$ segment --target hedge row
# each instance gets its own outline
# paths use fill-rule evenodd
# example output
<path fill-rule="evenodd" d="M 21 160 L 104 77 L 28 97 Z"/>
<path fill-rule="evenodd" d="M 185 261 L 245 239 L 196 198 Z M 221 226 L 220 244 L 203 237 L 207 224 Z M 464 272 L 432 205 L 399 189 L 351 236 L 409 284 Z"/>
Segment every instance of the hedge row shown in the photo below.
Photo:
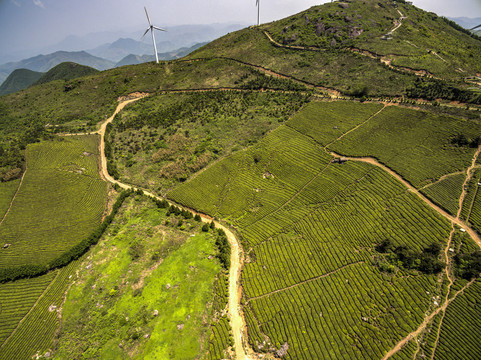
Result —
<path fill-rule="evenodd" d="M 43 265 L 25 265 L 2 269 L 0 269 L 0 283 L 17 280 L 23 278 L 30 278 L 42 275 L 53 269 L 59 268 L 67 265 L 73 260 L 77 259 L 88 251 L 92 245 L 96 244 L 108 226 L 110 225 L 118 211 L 127 197 L 128 197 L 134 192 L 131 190 L 126 190 L 121 193 L 113 206 L 111 213 L 104 220 L 91 234 L 73 247 L 48 263 Z"/>

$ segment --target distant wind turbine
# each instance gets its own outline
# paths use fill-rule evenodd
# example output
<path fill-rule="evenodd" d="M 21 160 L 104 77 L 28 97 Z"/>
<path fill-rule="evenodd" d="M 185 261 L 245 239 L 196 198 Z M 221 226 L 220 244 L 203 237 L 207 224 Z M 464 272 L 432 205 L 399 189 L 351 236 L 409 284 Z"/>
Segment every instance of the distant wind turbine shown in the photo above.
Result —
<path fill-rule="evenodd" d="M 259 27 L 260 23 L 260 0 L 256 0 L 256 5 L 258 9 L 258 13 L 257 24 Z"/>
<path fill-rule="evenodd" d="M 156 26 L 152 25 L 151 21 L 145 6 L 144 5 L 145 12 L 149 23 L 149 27 L 144 33 L 142 37 L 142 38 L 150 31 L 151 31 L 153 44 L 154 48 L 155 55 L 156 59 L 156 63 L 159 63 L 156 44 L 155 39 L 154 33 L 154 29 L 162 31 L 167 31 L 167 30 L 160 28 Z"/>
<path fill-rule="evenodd" d="M 474 30 L 481 27 L 481 23 L 480 25 L 476 26 L 469 30 Z"/>

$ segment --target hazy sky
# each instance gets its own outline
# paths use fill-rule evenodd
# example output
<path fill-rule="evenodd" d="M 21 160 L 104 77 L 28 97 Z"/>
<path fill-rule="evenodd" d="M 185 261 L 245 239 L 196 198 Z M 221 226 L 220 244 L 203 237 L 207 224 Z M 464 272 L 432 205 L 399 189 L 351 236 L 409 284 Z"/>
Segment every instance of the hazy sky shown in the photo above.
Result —
<path fill-rule="evenodd" d="M 119 31 L 123 29 L 130 32 L 142 29 L 147 26 L 143 6 L 147 7 L 155 25 L 167 27 L 176 24 L 202 24 L 232 22 L 247 24 L 255 24 L 257 14 L 254 0 L 119 0 L 0 0 L 0 53 L 7 54 L 26 49 L 39 48 L 58 43 L 69 35 L 82 36 L 91 33 L 103 31 Z M 481 0 L 413 0 L 415 6 L 449 17 L 481 17 Z M 299 0 L 261 0 L 261 21 L 266 22 L 285 17 L 306 9 L 311 6 L 329 1 Z"/>

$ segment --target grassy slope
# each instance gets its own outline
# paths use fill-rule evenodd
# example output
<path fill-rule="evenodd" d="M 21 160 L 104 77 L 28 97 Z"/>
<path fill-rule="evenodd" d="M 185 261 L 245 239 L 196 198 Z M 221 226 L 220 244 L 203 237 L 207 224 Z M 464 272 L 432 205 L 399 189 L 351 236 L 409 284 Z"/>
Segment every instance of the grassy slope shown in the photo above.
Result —
<path fill-rule="evenodd" d="M 250 72 L 245 67 L 230 61 L 218 60 L 216 61 L 203 61 L 192 63 L 183 61 L 167 62 L 158 65 L 151 63 L 123 67 L 101 72 L 95 75 L 83 77 L 71 82 L 74 89 L 65 92 L 65 81 L 55 81 L 39 86 L 35 86 L 21 92 L 2 97 L 0 101 L 13 120 L 5 124 L 1 124 L 0 130 L 5 132 L 16 131 L 18 126 L 34 120 L 55 125 L 68 124 L 76 126 L 90 124 L 94 125 L 106 118 L 115 110 L 118 96 L 124 96 L 136 91 L 140 91 L 153 93 L 159 90 L 201 88 L 229 87 L 234 86 L 234 82 Z"/>
<path fill-rule="evenodd" d="M 481 71 L 481 66 L 477 60 L 481 55 L 481 42 L 452 27 L 442 18 L 411 5 L 396 3 L 389 1 L 368 0 L 351 2 L 346 6 L 339 3 L 330 3 L 315 7 L 290 17 L 264 26 L 278 42 L 286 42 L 292 45 L 315 46 L 330 49 L 332 40 L 336 39 L 336 47 L 353 46 L 379 54 L 391 56 L 394 60 L 392 64 L 427 70 L 440 77 L 462 83 L 465 73 L 457 71 L 459 67 L 471 75 Z M 400 19 L 399 9 L 406 18 L 401 27 L 393 33 L 393 40 L 382 40 L 381 36 L 390 31 L 394 26 L 394 21 Z M 438 53 L 445 61 L 436 56 L 432 51 Z M 357 36 L 352 34 L 362 32 Z M 294 35 L 296 40 L 292 41 Z"/>
<path fill-rule="evenodd" d="M 47 83 L 56 80 L 69 80 L 81 77 L 98 73 L 98 70 L 90 67 L 70 62 L 65 62 L 58 65 L 51 69 L 47 72 L 40 78 L 36 81 L 34 85 L 38 85 Z"/>
<path fill-rule="evenodd" d="M 27 151 L 28 169 L 9 214 L 0 227 L 0 235 L 5 242 L 13 244 L 7 249 L 3 250 L 0 264 L 2 268 L 27 264 L 44 264 L 58 256 L 60 252 L 67 250 L 87 236 L 99 223 L 104 210 L 106 199 L 106 184 L 99 178 L 97 157 L 98 153 L 96 135 L 87 137 L 71 137 L 29 145 Z"/>
<path fill-rule="evenodd" d="M 167 218 L 164 210 L 157 209 L 153 203 L 138 196 L 128 200 L 105 236 L 84 262 L 76 282 L 69 291 L 63 314 L 64 321 L 56 352 L 56 358 L 86 358 L 193 359 L 206 350 L 204 346 L 212 313 L 211 302 L 213 282 L 220 267 L 215 259 L 209 259 L 209 255 L 216 255 L 212 237 L 207 233 L 200 233 L 200 224 L 193 220 L 185 221 L 181 228 L 177 225 L 179 218 Z M 159 311 L 159 316 L 153 316 L 154 309 Z M 178 326 L 183 324 L 183 328 L 179 331 Z"/>
<path fill-rule="evenodd" d="M 278 126 L 303 105 L 309 99 L 309 95 L 273 93 L 243 93 L 210 92 L 191 94 L 169 94 L 149 97 L 126 109 L 113 123 L 114 127 L 108 139 L 112 145 L 114 158 L 122 176 L 127 182 L 163 193 L 172 186 L 178 184 L 220 157 L 242 149 L 256 142 L 265 134 Z"/>
<path fill-rule="evenodd" d="M 273 70 L 319 86 L 332 87 L 346 93 L 360 92 L 367 87 L 367 93 L 374 95 L 390 95 L 394 96 L 402 93 L 406 87 L 411 85 L 415 81 L 415 76 L 395 72 L 380 64 L 379 61 L 348 52 L 332 50 L 322 52 L 302 51 L 295 51 L 274 47 L 269 41 L 261 28 L 249 28 L 225 36 L 209 44 L 188 56 L 188 58 L 207 58 L 220 56 L 232 58 Z"/>
<path fill-rule="evenodd" d="M 1 85 L 0 88 L 0 95 L 4 95 L 16 92 L 24 89 L 30 86 L 43 76 L 43 73 L 39 72 L 32 71 L 27 69 L 18 69 L 13 71 Z"/>

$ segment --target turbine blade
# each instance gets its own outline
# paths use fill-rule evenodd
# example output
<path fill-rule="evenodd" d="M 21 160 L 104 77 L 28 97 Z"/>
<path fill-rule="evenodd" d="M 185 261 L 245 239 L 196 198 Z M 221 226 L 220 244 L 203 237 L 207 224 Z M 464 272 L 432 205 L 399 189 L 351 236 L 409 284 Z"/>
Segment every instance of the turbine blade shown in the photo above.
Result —
<path fill-rule="evenodd" d="M 143 39 L 150 29 L 149 27 L 144 33 L 141 38 L 141 41 Z"/>
<path fill-rule="evenodd" d="M 168 31 L 162 28 L 156 27 L 158 26 L 153 26 L 153 28 L 161 31 Z"/>
<path fill-rule="evenodd" d="M 151 25 L 152 27 L 151 21 L 145 6 L 144 5 L 144 9 L 148 20 L 150 26 Z"/>
<path fill-rule="evenodd" d="M 256 0 L 256 6 L 260 5 L 259 4 L 259 0 Z"/>
<path fill-rule="evenodd" d="M 474 30 L 480 27 L 481 27 L 481 25 L 477 25 L 479 26 L 476 26 L 470 29 L 470 30 Z"/>

